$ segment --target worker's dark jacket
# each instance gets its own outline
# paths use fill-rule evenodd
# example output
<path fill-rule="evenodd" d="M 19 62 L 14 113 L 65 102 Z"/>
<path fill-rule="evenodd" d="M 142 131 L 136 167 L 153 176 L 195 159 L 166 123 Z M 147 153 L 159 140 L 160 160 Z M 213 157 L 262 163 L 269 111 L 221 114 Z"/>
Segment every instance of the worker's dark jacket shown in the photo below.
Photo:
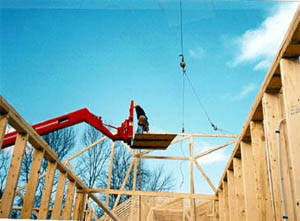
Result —
<path fill-rule="evenodd" d="M 137 118 L 139 121 L 140 116 L 145 116 L 146 118 L 146 115 L 143 109 L 139 106 L 137 106 L 136 109 Z"/>

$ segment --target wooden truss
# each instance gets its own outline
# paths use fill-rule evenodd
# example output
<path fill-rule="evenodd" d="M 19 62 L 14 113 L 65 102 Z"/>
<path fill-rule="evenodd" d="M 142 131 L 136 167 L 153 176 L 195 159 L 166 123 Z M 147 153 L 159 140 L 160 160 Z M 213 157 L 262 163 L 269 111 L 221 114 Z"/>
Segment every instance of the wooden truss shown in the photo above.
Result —
<path fill-rule="evenodd" d="M 69 162 L 108 138 L 104 137 L 76 153 L 62 162 L 58 161 L 56 155 L 40 136 L 32 129 L 2 97 L 0 97 L 1 129 L 1 139 L 2 141 L 7 122 L 18 131 L 18 138 L 16 142 L 4 192 L 0 205 L 0 217 L 7 218 L 12 209 L 21 209 L 21 218 L 30 218 L 33 212 L 40 219 L 46 218 L 49 210 L 51 213 L 51 219 L 81 219 L 84 217 L 87 219 L 97 218 L 90 202 L 87 201 L 86 196 L 88 196 L 99 206 L 104 210 L 106 214 L 105 219 L 109 217 L 114 220 L 119 219 L 115 212 L 120 210 L 118 205 L 121 195 L 128 195 L 132 196 L 130 202 L 141 198 L 140 206 L 146 199 L 166 198 L 160 202 L 165 203 L 166 199 L 177 202 L 178 199 L 190 201 L 189 207 L 184 209 L 180 207 L 181 212 L 181 216 L 193 217 L 194 211 L 199 205 L 194 203 L 197 201 L 202 205 L 203 201 L 210 205 L 215 205 L 216 196 L 207 194 L 196 194 L 194 190 L 194 174 L 193 169 L 195 165 L 215 193 L 216 189 L 208 176 L 196 160 L 201 157 L 234 143 L 237 136 L 225 134 L 179 134 L 181 137 L 173 141 L 171 145 L 190 139 L 189 145 L 190 157 L 174 156 L 154 156 L 149 154 L 157 150 L 148 150 L 144 151 L 136 150 L 132 150 L 125 142 L 123 145 L 129 152 L 132 156 L 130 164 L 120 190 L 114 190 L 110 189 L 115 145 L 112 141 L 110 162 L 108 174 L 107 189 L 88 189 L 85 185 L 75 174 Z M 185 160 L 190 161 L 190 193 L 159 192 L 141 191 L 136 191 L 136 182 L 138 159 Z M 31 143 L 35 149 L 29 180 L 27 184 L 16 189 L 25 147 L 27 142 Z M 211 137 L 234 138 L 227 143 L 214 147 L 209 150 L 200 153 L 194 154 L 194 137 Z M 45 177 L 45 183 L 40 208 L 33 208 L 35 191 L 38 181 L 41 177 Z M 55 172 L 56 170 L 60 171 L 55 199 L 53 208 L 49 208 L 49 205 Z M 132 190 L 124 190 L 128 177 L 132 170 L 134 175 L 133 186 Z M 48 168 L 46 174 L 39 174 L 39 169 L 43 158 L 48 159 Z M 24 200 L 23 207 L 13 207 L 13 200 L 16 193 Z M 108 208 L 108 204 L 109 194 L 117 194 L 118 196 L 111 212 Z M 69 185 L 67 191 L 67 200 L 64 208 L 61 208 L 64 191 L 64 187 L 67 179 L 69 180 Z M 154 214 L 162 212 L 162 207 L 154 208 L 159 204 L 155 203 L 148 208 L 150 209 L 146 212 Z M 106 198 L 105 205 L 93 194 L 98 193 L 106 194 Z M 142 217 L 148 217 L 150 221 L 152 216 L 143 212 Z M 25 196 L 20 192 L 26 188 Z M 131 213 L 130 219 L 137 218 Z M 75 195 L 75 206 L 72 201 Z M 83 210 L 88 204 L 88 210 Z M 119 211 L 117 214 L 122 217 Z M 142 214 L 140 210 L 138 214 Z"/>
<path fill-rule="evenodd" d="M 51 219 L 122 220 L 266 220 L 281 220 L 285 215 L 290 220 L 300 220 L 300 103 L 300 7 L 299 7 L 272 65 L 264 81 L 241 133 L 238 137 L 233 135 L 213 134 L 176 134 L 182 137 L 173 141 L 171 145 L 189 139 L 189 157 L 149 155 L 153 150 L 142 151 L 138 150 L 133 150 L 124 143 L 124 147 L 132 154 L 131 161 L 121 188 L 117 190 L 110 190 L 115 144 L 112 143 L 107 185 L 107 189 L 89 189 L 75 174 L 69 162 L 97 144 L 104 141 L 105 137 L 86 147 L 61 163 L 52 149 L 33 129 L 4 99 L 0 96 L 0 147 L 2 144 L 5 131 L 8 122 L 18 133 L 3 194 L 0 203 L 0 218 L 8 218 L 13 208 L 21 210 L 21 218 L 30 218 L 33 212 L 39 219 L 47 218 L 48 211 L 51 211 Z M 139 159 L 181 160 L 190 161 L 190 193 L 155 192 L 136 191 L 137 167 Z M 197 160 L 204 156 L 234 143 L 236 144 L 217 187 L 215 187 Z M 26 144 L 28 141 L 34 148 L 34 155 L 28 183 L 17 190 L 18 180 Z M 234 138 L 226 143 L 200 153 L 194 153 L 194 137 L 221 137 Z M 215 193 L 214 195 L 194 193 L 194 164 Z M 45 183 L 40 208 L 33 208 L 35 192 L 38 181 L 41 177 L 45 177 Z M 56 194 L 53 208 L 49 208 L 50 200 L 55 171 L 59 171 L 59 175 Z M 105 215 L 101 217 L 96 217 L 92 204 L 87 200 L 87 196 L 104 210 Z M 109 194 L 118 194 L 113 210 L 108 210 L 108 202 Z M 123 190 L 132 169 L 134 173 L 132 190 Z M 46 174 L 39 174 L 41 163 L 45 157 L 49 161 Z M 23 207 L 13 207 L 13 203 L 16 193 L 23 199 Z M 65 207 L 61 208 L 65 183 L 69 181 L 67 189 Z M 103 204 L 94 193 L 101 193 L 106 195 L 106 200 Z M 118 205 L 121 195 L 131 195 L 129 199 Z M 25 196 L 20 192 L 26 188 Z"/>

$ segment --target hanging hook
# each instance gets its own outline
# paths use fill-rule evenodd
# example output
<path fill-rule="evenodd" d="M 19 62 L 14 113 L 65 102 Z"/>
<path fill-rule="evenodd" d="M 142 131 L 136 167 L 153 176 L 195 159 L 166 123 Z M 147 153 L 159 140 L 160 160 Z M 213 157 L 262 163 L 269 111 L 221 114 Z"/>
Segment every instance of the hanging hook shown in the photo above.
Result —
<path fill-rule="evenodd" d="M 178 56 L 181 57 L 180 67 L 183 69 L 183 73 L 187 72 L 186 71 L 185 66 L 186 68 L 186 64 L 184 60 L 184 56 L 185 55 L 181 54 Z"/>

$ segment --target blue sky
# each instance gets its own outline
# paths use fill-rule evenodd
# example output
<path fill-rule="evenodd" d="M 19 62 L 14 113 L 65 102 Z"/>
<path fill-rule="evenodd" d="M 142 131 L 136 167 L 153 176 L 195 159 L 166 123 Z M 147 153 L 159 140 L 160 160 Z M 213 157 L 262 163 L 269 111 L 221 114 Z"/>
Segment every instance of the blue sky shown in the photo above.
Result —
<path fill-rule="evenodd" d="M 105 121 L 117 126 L 128 116 L 128 110 L 131 98 L 143 107 L 150 119 L 150 131 L 180 132 L 182 121 L 182 75 L 179 65 L 180 44 L 179 13 L 178 1 L 67 1 L 12 1 L 0 1 L 0 14 L 0 93 L 31 124 L 85 107 L 89 108 L 94 114 L 102 116 Z M 240 132 L 257 92 L 296 8 L 297 3 L 234 1 L 183 1 L 184 52 L 187 65 L 187 73 L 211 119 L 219 127 L 236 134 Z M 186 81 L 185 96 L 185 131 L 190 132 L 215 133 L 211 128 L 190 87 Z M 203 162 L 203 166 L 216 185 L 232 148 L 226 148 Z M 203 139 L 195 140 L 198 150 L 209 148 L 226 140 Z M 196 187 L 197 192 L 209 192 L 209 187 L 202 181 L 197 181 Z M 166 153 L 175 155 L 183 155 L 178 145 Z M 183 185 L 175 188 L 180 191 L 188 191 L 187 177 Z M 168 162 L 168 170 L 178 170 L 178 166 Z M 188 164 L 183 164 L 183 168 L 187 171 Z M 182 179 L 177 176 L 177 184 Z M 187 155 L 188 146 L 184 144 Z"/>

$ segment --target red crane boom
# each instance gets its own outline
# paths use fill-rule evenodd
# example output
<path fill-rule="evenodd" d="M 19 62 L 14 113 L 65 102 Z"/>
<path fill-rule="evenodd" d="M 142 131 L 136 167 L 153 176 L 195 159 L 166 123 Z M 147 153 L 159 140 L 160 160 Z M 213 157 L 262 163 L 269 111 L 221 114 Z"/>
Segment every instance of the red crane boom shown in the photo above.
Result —
<path fill-rule="evenodd" d="M 78 124 L 84 122 L 89 124 L 114 141 L 121 140 L 129 144 L 130 144 L 133 136 L 133 121 L 134 103 L 135 102 L 131 101 L 129 112 L 129 117 L 122 123 L 120 127 L 116 127 L 108 125 L 103 124 L 101 116 L 96 116 L 93 114 L 86 108 L 81 109 L 46 121 L 36 124 L 32 126 L 36 131 L 40 135 L 44 135 L 57 130 Z M 9 133 L 5 134 L 3 143 L 2 148 L 10 146 L 14 144 L 16 139 L 17 133 L 16 131 Z M 109 129 L 108 131 L 107 126 L 117 129 L 117 133 L 113 134 Z"/>

